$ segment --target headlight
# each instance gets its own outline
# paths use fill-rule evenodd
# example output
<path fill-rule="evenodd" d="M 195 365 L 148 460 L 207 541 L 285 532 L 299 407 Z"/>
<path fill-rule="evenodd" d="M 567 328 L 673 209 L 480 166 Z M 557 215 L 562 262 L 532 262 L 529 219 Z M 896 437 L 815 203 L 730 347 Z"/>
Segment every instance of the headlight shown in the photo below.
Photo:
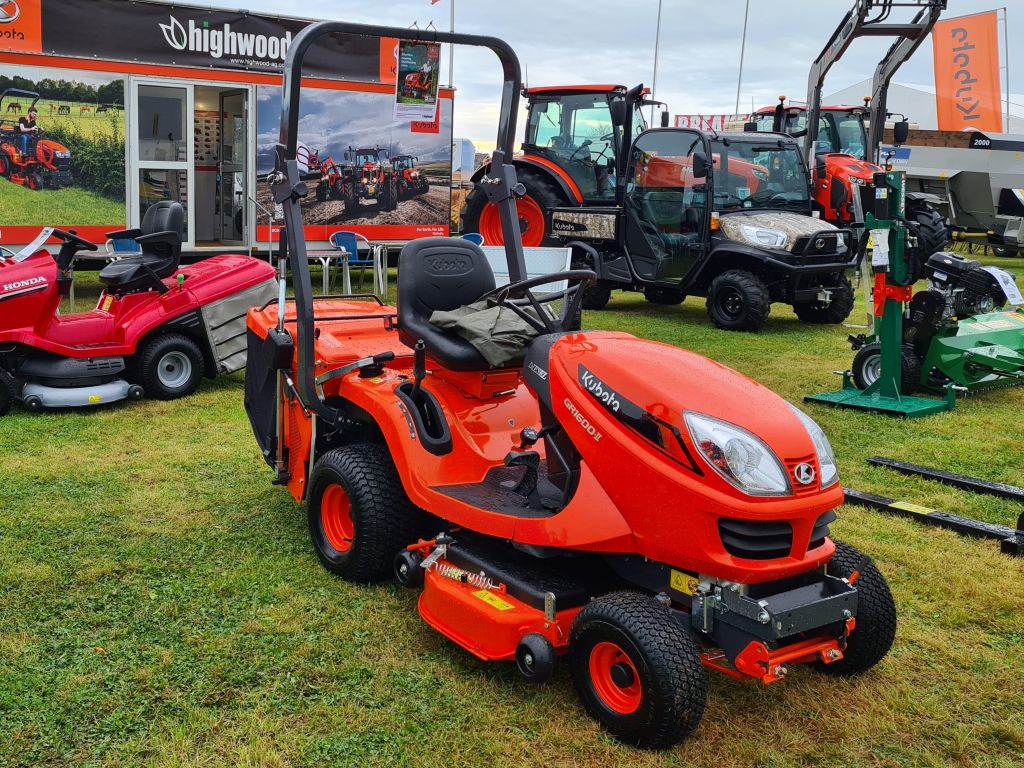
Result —
<path fill-rule="evenodd" d="M 763 441 L 748 431 L 737 426 L 706 415 L 686 411 L 684 417 L 693 442 L 707 461 L 717 472 L 734 486 L 748 494 L 758 496 L 788 495 L 792 491 L 784 466 Z"/>
<path fill-rule="evenodd" d="M 820 474 L 820 485 L 823 489 L 838 481 L 838 471 L 833 450 L 829 441 L 820 427 L 812 418 L 798 408 L 790 404 L 792 409 L 802 422 L 812 440 L 817 454 Z"/>
<path fill-rule="evenodd" d="M 765 247 L 780 248 L 784 248 L 788 240 L 788 236 L 782 231 L 743 224 L 740 228 L 743 237 L 748 243 Z"/>

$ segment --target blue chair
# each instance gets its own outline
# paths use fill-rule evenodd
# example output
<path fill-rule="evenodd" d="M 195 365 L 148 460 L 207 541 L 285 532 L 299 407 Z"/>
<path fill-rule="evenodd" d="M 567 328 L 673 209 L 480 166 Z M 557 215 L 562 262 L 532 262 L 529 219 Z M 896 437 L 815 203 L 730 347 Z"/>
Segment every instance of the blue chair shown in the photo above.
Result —
<path fill-rule="evenodd" d="M 128 256 L 141 255 L 142 250 L 137 241 L 131 238 L 111 238 L 106 241 L 106 250 L 108 260 L 114 261 Z"/>
<path fill-rule="evenodd" d="M 464 233 L 466 234 L 461 235 L 461 238 L 473 243 L 478 246 L 483 246 L 485 243 L 485 239 L 480 233 L 476 232 Z"/>
<path fill-rule="evenodd" d="M 352 293 L 350 270 L 357 267 L 360 271 L 359 290 L 362 291 L 364 277 L 366 269 L 370 268 L 374 283 L 374 294 L 382 298 L 386 288 L 384 281 L 383 265 L 380 256 L 381 246 L 373 244 L 365 237 L 355 232 L 342 230 L 332 233 L 329 238 L 331 246 L 345 253 L 340 257 L 343 273 L 343 293 L 348 294 Z M 360 245 L 364 245 L 363 254 L 360 254 Z"/>

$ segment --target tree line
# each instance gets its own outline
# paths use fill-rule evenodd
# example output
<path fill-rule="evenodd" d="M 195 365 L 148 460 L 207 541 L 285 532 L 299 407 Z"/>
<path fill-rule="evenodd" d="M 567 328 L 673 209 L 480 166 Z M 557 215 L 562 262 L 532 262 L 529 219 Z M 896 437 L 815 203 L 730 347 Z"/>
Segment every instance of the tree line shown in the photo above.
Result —
<path fill-rule="evenodd" d="M 124 100 L 124 81 L 119 79 L 97 87 L 77 81 L 47 78 L 37 81 L 18 76 L 11 76 L 0 75 L 0 92 L 9 88 L 13 88 L 37 92 L 43 100 L 75 102 L 123 106 Z"/>

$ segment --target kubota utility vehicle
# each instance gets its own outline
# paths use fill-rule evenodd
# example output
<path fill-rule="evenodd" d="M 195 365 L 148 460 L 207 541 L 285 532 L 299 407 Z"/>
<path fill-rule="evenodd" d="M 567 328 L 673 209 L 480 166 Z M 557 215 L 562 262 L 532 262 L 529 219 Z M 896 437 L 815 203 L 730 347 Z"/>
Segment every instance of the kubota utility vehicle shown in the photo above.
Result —
<path fill-rule="evenodd" d="M 391 160 L 398 179 L 399 196 L 411 196 L 424 193 L 429 190 L 429 183 L 426 176 L 417 166 L 418 158 L 410 155 L 394 155 Z"/>
<path fill-rule="evenodd" d="M 321 179 L 316 190 L 317 199 L 321 202 L 331 198 L 344 200 L 346 213 L 356 211 L 364 199 L 373 198 L 383 210 L 389 211 L 397 209 L 398 199 L 398 180 L 387 150 L 379 147 L 354 149 L 350 146 L 345 153 L 346 165 L 338 165 L 330 156 L 321 163 Z"/>
<path fill-rule="evenodd" d="M 705 297 L 709 316 L 719 328 L 754 332 L 766 323 L 772 303 L 789 303 L 804 322 L 841 323 L 850 315 L 855 297 L 846 273 L 856 266 L 859 257 L 852 231 L 812 218 L 808 173 L 796 141 L 782 134 L 723 133 L 664 128 L 647 130 L 640 115 L 647 91 L 642 85 L 629 90 L 619 86 L 531 89 L 524 156 L 515 159 L 517 171 L 526 181 L 524 194 L 516 200 L 519 220 L 526 233 L 524 242 L 573 246 L 573 265 L 594 270 L 599 280 L 585 291 L 584 308 L 599 309 L 606 305 L 613 289 L 640 290 L 652 304 L 680 304 L 688 295 Z M 479 231 L 489 243 L 502 242 L 497 206 L 487 200 L 481 174 L 490 170 L 485 166 L 463 208 L 463 231 Z"/>
<path fill-rule="evenodd" d="M 786 104 L 783 96 L 775 107 L 764 107 L 750 117 L 749 130 L 783 131 L 800 139 L 811 172 L 815 207 L 824 219 L 842 227 L 862 227 L 865 213 L 873 208 L 873 175 L 882 170 L 880 153 L 885 122 L 890 115 L 886 109 L 888 87 L 897 70 L 927 38 L 946 6 L 948 0 L 910 0 L 902 3 L 891 0 L 855 0 L 854 7 L 844 17 L 812 65 L 809 74 L 806 106 Z M 855 39 L 867 36 L 896 38 L 874 71 L 871 95 L 862 106 L 821 106 L 824 80 L 831 67 L 841 58 Z M 939 197 L 926 193 L 909 191 L 906 195 L 906 212 L 913 277 L 920 276 L 929 256 L 944 247 L 950 240 L 949 225 L 938 209 Z M 894 6 L 914 6 L 919 9 L 909 23 L 898 23 L 889 18 Z M 903 120 L 894 125 L 895 144 L 902 144 L 906 139 L 909 124 Z"/>
<path fill-rule="evenodd" d="M 73 181 L 70 169 L 71 152 L 65 145 L 46 137 L 45 132 L 38 128 L 32 134 L 24 135 L 20 132 L 18 121 L 0 117 L 0 177 L 35 190 L 51 187 L 57 188 L 69 185 Z M 0 96 L 0 115 L 6 115 L 3 102 L 13 96 L 32 98 L 29 109 L 33 108 L 40 97 L 38 93 L 16 89 L 6 89 Z"/>
<path fill-rule="evenodd" d="M 520 83 L 519 61 L 509 45 L 495 38 L 324 21 L 306 28 L 294 39 L 285 64 L 284 107 L 272 191 L 284 209 L 296 300 L 250 311 L 246 406 L 257 441 L 278 482 L 306 504 L 313 545 L 324 567 L 350 581 L 371 583 L 395 574 L 401 583 L 422 589 L 418 605 L 424 621 L 480 659 L 515 662 L 526 679 L 546 681 L 564 655 L 585 708 L 607 729 L 628 744 L 666 748 L 695 730 L 707 697 L 706 667 L 747 681 L 776 682 L 800 662 L 840 676 L 862 672 L 880 662 L 893 641 L 897 616 L 885 579 L 864 555 L 828 537 L 842 494 L 832 448 L 812 419 L 757 383 L 707 358 L 623 333 L 579 331 L 581 288 L 594 273 L 575 270 L 528 280 L 515 208 L 516 170 L 510 162 Z M 397 308 L 350 297 L 312 298 L 299 203 L 306 192 L 295 159 L 302 61 L 317 38 L 334 32 L 489 47 L 503 63 L 504 87 L 492 171 L 482 183 L 502 220 L 510 284 L 498 288 L 483 252 L 467 240 L 435 238 L 412 241 L 400 255 Z M 517 317 L 534 336 L 493 367 L 467 338 L 431 323 L 433 312 L 455 310 L 484 298 L 483 311 Z M 566 280 L 566 289 L 537 298 L 534 287 Z"/>
<path fill-rule="evenodd" d="M 26 250 L 0 260 L 0 416 L 17 400 L 31 412 L 42 408 L 88 406 L 148 396 L 160 399 L 178 398 L 194 392 L 204 375 L 210 378 L 245 367 L 244 317 L 249 307 L 263 304 L 275 294 L 273 267 L 243 254 L 219 256 L 179 269 L 183 211 L 180 204 L 163 201 L 148 208 L 140 229 L 111 233 L 109 237 L 133 237 L 143 248 L 142 254 L 110 263 L 98 275 L 105 287 L 93 311 L 62 315 L 56 311 L 72 283 L 76 254 L 97 249 L 95 245 L 70 232 L 47 228 Z M 56 258 L 40 246 L 52 235 L 62 242 Z"/>

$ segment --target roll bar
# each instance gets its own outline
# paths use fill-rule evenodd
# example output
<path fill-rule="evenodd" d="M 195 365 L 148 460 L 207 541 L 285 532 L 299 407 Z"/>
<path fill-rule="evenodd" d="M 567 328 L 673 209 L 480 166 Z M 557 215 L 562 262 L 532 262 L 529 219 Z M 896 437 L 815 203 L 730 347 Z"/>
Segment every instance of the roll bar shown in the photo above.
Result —
<path fill-rule="evenodd" d="M 270 177 L 274 200 L 283 207 L 287 252 L 290 256 L 296 307 L 297 392 L 305 407 L 330 423 L 336 423 L 339 413 L 323 401 L 315 387 L 314 320 L 312 293 L 300 201 L 308 192 L 308 186 L 301 180 L 296 159 L 302 67 L 306 54 L 315 42 L 326 35 L 343 34 L 382 38 L 388 37 L 414 42 L 459 44 L 490 49 L 501 62 L 503 73 L 503 85 L 496 146 L 491 165 L 492 176 L 485 176 L 480 182 L 489 201 L 497 205 L 504 239 L 510 279 L 514 283 L 527 277 L 515 198 L 526 190 L 517 181 L 514 167 L 511 163 L 520 93 L 522 84 L 520 63 L 513 49 L 504 41 L 494 37 L 448 32 L 330 21 L 313 24 L 302 30 L 293 40 L 284 63 L 284 85 L 279 139 L 275 151 L 275 171 Z"/>
<path fill-rule="evenodd" d="M 0 95 L 0 106 L 4 102 L 2 101 L 12 95 L 17 96 L 24 96 L 34 98 L 29 108 L 30 109 L 36 105 L 40 98 L 40 94 L 36 92 L 15 88 L 7 88 Z"/>

